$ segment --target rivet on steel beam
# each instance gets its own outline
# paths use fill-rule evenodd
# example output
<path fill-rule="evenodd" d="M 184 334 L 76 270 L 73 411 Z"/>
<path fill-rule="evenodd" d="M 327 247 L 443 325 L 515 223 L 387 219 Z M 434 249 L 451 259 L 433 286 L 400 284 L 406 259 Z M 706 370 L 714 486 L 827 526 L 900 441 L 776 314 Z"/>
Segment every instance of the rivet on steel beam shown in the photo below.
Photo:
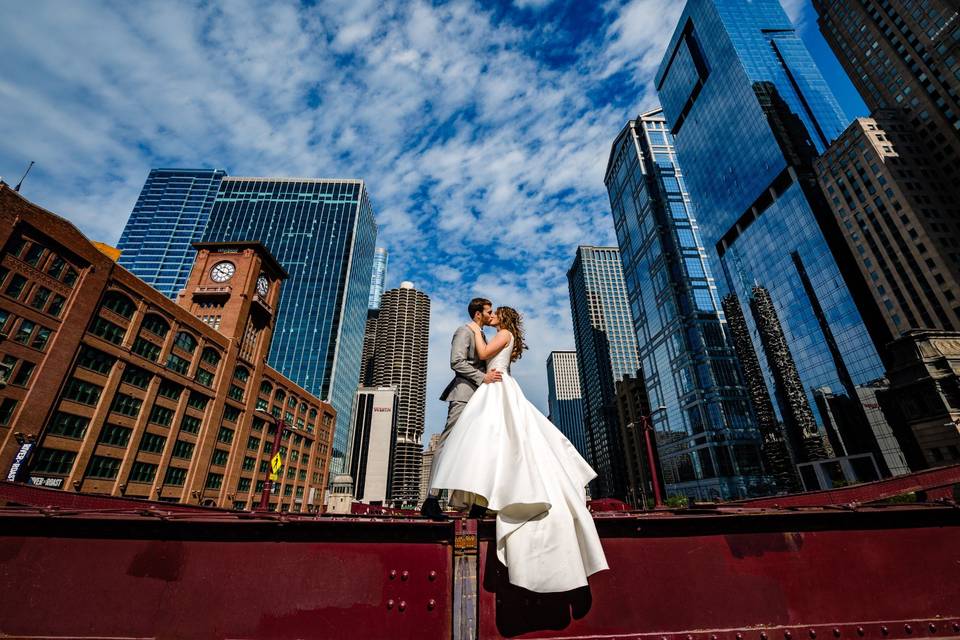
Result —
<path fill-rule="evenodd" d="M 937 628 L 935 624 L 934 623 L 930 623 L 928 626 L 929 630 L 931 633 L 935 633 L 937 630 Z"/>
<path fill-rule="evenodd" d="M 955 621 L 952 625 L 954 631 L 956 632 L 960 632 L 960 623 L 956 622 Z"/>
<path fill-rule="evenodd" d="M 399 611 L 404 611 L 406 608 L 406 602 L 402 600 L 401 600 L 398 607 Z"/>
<path fill-rule="evenodd" d="M 838 638 L 841 637 L 841 632 L 839 628 L 834 628 L 833 631 L 833 635 Z"/>
<path fill-rule="evenodd" d="M 409 578 L 409 572 L 405 570 L 401 574 L 401 579 L 405 581 L 406 580 Z"/>
<path fill-rule="evenodd" d="M 692 635 L 687 634 L 689 635 L 686 636 L 686 640 L 694 640 Z"/>
<path fill-rule="evenodd" d="M 393 608 L 395 603 L 394 600 L 391 599 L 387 601 L 387 607 L 388 609 L 392 609 Z"/>
<path fill-rule="evenodd" d="M 857 628 L 857 634 L 862 637 L 863 636 L 865 635 L 865 631 L 863 627 L 862 626 Z"/>
<path fill-rule="evenodd" d="M 913 630 L 911 625 L 910 624 L 906 624 L 905 626 L 904 624 L 904 631 L 909 634 L 912 633 Z"/>
<path fill-rule="evenodd" d="M 434 599 L 430 599 L 427 604 L 428 611 L 429 610 L 433 610 L 436 606 L 436 602 Z"/>
<path fill-rule="evenodd" d="M 738 632 L 735 637 L 736 639 L 737 640 L 743 640 L 743 634 Z"/>
<path fill-rule="evenodd" d="M 715 634 L 711 634 L 710 636 L 710 640 L 718 640 L 718 636 Z"/>
<path fill-rule="evenodd" d="M 768 640 L 768 637 L 766 633 L 765 632 L 761 632 L 760 637 L 761 640 Z"/>
<path fill-rule="evenodd" d="M 817 634 L 815 630 L 814 629 L 810 629 L 808 632 L 808 634 L 811 639 L 815 639 L 817 636 Z"/>
<path fill-rule="evenodd" d="M 428 579 L 433 582 L 437 577 L 437 572 L 435 571 L 430 571 L 428 575 Z"/>
<path fill-rule="evenodd" d="M 792 633 L 788 630 L 784 632 L 784 636 L 785 640 L 791 640 L 792 638 Z"/>
<path fill-rule="evenodd" d="M 889 630 L 887 626 L 882 626 L 881 628 L 881 632 L 884 636 L 889 635 Z"/>
<path fill-rule="evenodd" d="M 397 571 L 395 570 L 391 570 L 389 574 L 389 578 L 391 579 L 395 579 L 397 575 Z"/>

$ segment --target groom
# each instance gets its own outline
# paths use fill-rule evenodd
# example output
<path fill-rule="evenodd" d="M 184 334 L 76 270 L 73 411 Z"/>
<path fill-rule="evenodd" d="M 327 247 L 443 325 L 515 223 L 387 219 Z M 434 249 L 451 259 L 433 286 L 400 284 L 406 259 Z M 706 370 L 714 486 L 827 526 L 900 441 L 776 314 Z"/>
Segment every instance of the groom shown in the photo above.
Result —
<path fill-rule="evenodd" d="M 440 399 L 448 402 L 448 413 L 446 423 L 439 442 L 441 446 L 458 419 L 464 408 L 480 384 L 498 382 L 503 378 L 501 372 L 494 370 L 486 371 L 484 361 L 477 356 L 471 324 L 475 324 L 480 327 L 488 326 L 493 312 L 492 302 L 484 298 L 474 298 L 469 304 L 467 310 L 472 322 L 460 326 L 454 334 L 451 347 L 450 366 L 455 375 L 442 394 Z M 421 508 L 421 514 L 432 519 L 441 520 L 446 518 L 439 505 L 438 492 L 432 489 Z"/>

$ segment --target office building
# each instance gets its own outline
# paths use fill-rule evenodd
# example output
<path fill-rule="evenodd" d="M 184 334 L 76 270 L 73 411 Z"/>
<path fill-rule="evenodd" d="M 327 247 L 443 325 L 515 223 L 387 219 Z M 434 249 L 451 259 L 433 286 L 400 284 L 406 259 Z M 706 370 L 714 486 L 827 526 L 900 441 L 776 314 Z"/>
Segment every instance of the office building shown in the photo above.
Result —
<path fill-rule="evenodd" d="M 168 297 L 175 298 L 186 282 L 194 263 L 195 251 L 191 244 L 202 239 L 221 180 L 227 173 L 223 170 L 193 169 L 152 169 L 149 174 L 132 212 L 123 230 L 117 248 L 121 250 L 119 263 L 152 287 Z"/>
<path fill-rule="evenodd" d="M 654 487 L 651 474 L 650 455 L 653 454 L 654 468 L 658 470 L 658 480 L 661 491 L 665 491 L 665 487 L 662 464 L 658 455 L 656 439 L 652 431 L 651 413 L 658 413 L 651 410 L 643 381 L 645 376 L 641 375 L 632 376 L 627 373 L 616 385 L 617 406 L 621 438 L 623 442 L 627 476 L 627 487 L 626 502 L 634 507 L 648 509 L 655 505 Z M 651 433 L 646 432 L 648 423 L 651 425 Z M 646 442 L 650 443 L 649 450 Z"/>
<path fill-rule="evenodd" d="M 630 120 L 613 143 L 605 176 L 618 241 L 645 389 L 652 406 L 665 408 L 651 417 L 656 430 L 657 445 L 670 493 L 684 494 L 693 499 L 734 498 L 770 492 L 771 479 L 765 476 L 760 461 L 760 441 L 734 352 L 728 340 L 715 282 L 688 195 L 684 188 L 683 175 L 666 122 L 659 107 Z"/>
<path fill-rule="evenodd" d="M 379 310 L 381 297 L 384 291 L 388 261 L 388 252 L 386 248 L 379 247 L 375 249 L 368 306 L 369 310 Z"/>
<path fill-rule="evenodd" d="M 951 193 L 954 201 L 960 200 L 960 16 L 955 0 L 856 0 L 813 0 L 821 32 L 872 113 L 887 109 L 896 109 L 925 156 L 924 166 L 914 168 L 917 174 L 931 173 L 939 190 Z"/>
<path fill-rule="evenodd" d="M 576 355 L 576 351 L 554 351 L 549 354 L 546 363 L 548 386 L 548 411 L 550 419 L 585 459 L 588 455 L 584 427 L 582 401 Z"/>
<path fill-rule="evenodd" d="M 394 386 L 398 394 L 395 443 L 391 495 L 394 504 L 414 506 L 419 501 L 422 469 L 422 440 L 425 424 L 427 367 L 429 342 L 430 298 L 424 293 L 414 288 L 411 282 L 402 282 L 399 288 L 388 290 L 382 296 L 377 327 L 376 352 L 374 362 L 374 384 L 379 387 Z"/>
<path fill-rule="evenodd" d="M 898 113 L 887 110 L 868 118 L 857 118 L 815 163 L 817 176 L 839 226 L 848 251 L 855 256 L 860 277 L 868 283 L 879 316 L 883 319 L 892 338 L 912 329 L 960 330 L 960 205 L 938 180 L 932 179 L 925 165 L 929 152 Z"/>
<path fill-rule="evenodd" d="M 426 498 L 429 492 L 429 482 L 434 458 L 440 444 L 441 438 L 441 434 L 432 434 L 429 441 L 422 454 L 421 473 L 420 490 L 417 504 L 420 506 Z M 446 493 L 445 491 L 440 493 Z"/>
<path fill-rule="evenodd" d="M 352 442 L 350 460 L 350 475 L 354 482 L 353 496 L 355 500 L 367 504 L 388 505 L 391 498 L 391 485 L 393 469 L 393 452 L 395 448 L 398 395 L 395 387 L 362 387 L 357 390 L 352 414 L 355 423 L 352 432 Z"/>
<path fill-rule="evenodd" d="M 694 205 L 704 246 L 709 248 L 721 295 L 733 294 L 748 328 L 749 344 L 741 340 L 738 356 L 747 347 L 764 357 L 763 379 L 777 415 L 796 444 L 816 430 L 822 443 L 824 419 L 815 409 L 814 390 L 823 388 L 856 401 L 856 386 L 880 377 L 884 370 L 875 345 L 887 327 L 874 313 L 873 298 L 859 277 L 843 278 L 858 273 L 816 179 L 813 162 L 845 128 L 844 116 L 793 26 L 777 0 L 756 0 L 750 4 L 731 0 L 690 0 L 684 9 L 656 77 L 656 88 L 685 173 L 682 180 Z M 762 339 L 757 317 L 764 318 L 766 339 Z M 790 453 L 813 452 L 812 443 Z M 857 420 L 867 420 L 860 410 Z"/>
<path fill-rule="evenodd" d="M 384 289 L 388 254 L 385 248 L 377 248 L 374 257 L 369 303 L 364 333 L 360 373 L 360 386 L 369 386 L 373 384 L 373 363 L 376 344 L 377 322 L 381 299 Z"/>
<path fill-rule="evenodd" d="M 639 368 L 636 339 L 630 314 L 619 251 L 616 247 L 580 246 L 567 274 L 583 408 L 588 460 L 599 476 L 591 485 L 591 495 L 596 498 L 626 498 L 626 474 L 623 445 L 620 435 L 615 383 Z"/>
<path fill-rule="evenodd" d="M 332 469 L 335 474 L 344 471 L 352 419 L 351 412 L 359 376 L 377 230 L 366 187 L 362 180 L 330 179 L 233 178 L 223 178 L 204 237 L 205 242 L 236 241 L 254 239 L 265 244 L 290 275 L 285 287 L 285 303 L 277 316 L 273 343 L 268 358 L 270 364 L 313 394 L 331 403 L 339 416 L 334 442 Z"/>
<path fill-rule="evenodd" d="M 336 413 L 334 409 L 266 364 L 276 310 L 282 308 L 280 289 L 287 274 L 263 245 L 255 242 L 198 243 L 193 269 L 176 303 L 146 284 L 99 250 L 69 222 L 34 205 L 0 183 L 0 334 L 10 337 L 0 343 L 6 385 L 0 385 L 0 467 L 10 472 L 6 478 L 64 490 L 244 509 L 259 505 L 280 420 L 286 423 L 278 445 L 283 462 L 269 507 L 277 511 L 310 512 L 320 509 L 328 477 Z"/>

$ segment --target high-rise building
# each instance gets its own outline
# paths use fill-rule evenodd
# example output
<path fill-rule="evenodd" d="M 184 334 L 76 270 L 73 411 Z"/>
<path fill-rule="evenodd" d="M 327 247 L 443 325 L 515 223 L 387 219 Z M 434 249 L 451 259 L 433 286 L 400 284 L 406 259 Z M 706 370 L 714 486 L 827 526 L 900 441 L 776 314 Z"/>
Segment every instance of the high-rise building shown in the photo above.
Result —
<path fill-rule="evenodd" d="M 656 88 L 685 173 L 683 179 L 696 210 L 704 245 L 713 249 L 714 273 L 724 275 L 717 288 L 736 297 L 734 303 L 745 309 L 756 297 L 760 304 L 743 315 L 750 340 L 737 343 L 765 356 L 764 381 L 780 422 L 802 418 L 803 424 L 792 425 L 791 432 L 810 435 L 805 407 L 815 407 L 813 391 L 820 388 L 856 400 L 856 386 L 880 377 L 884 371 L 873 340 L 887 330 L 880 319 L 859 309 L 873 310 L 872 298 L 859 277 L 846 282 L 843 275 L 857 273 L 814 175 L 813 162 L 845 128 L 845 118 L 794 27 L 777 0 L 689 0 L 656 75 Z M 811 409 L 813 425 L 822 439 L 823 417 Z M 762 340 L 756 318 L 760 315 L 768 322 L 767 340 Z M 790 353 L 789 367 L 777 358 Z"/>
<path fill-rule="evenodd" d="M 367 504 L 387 505 L 390 501 L 393 466 L 393 452 L 395 448 L 398 395 L 395 387 L 361 387 L 357 390 L 353 411 L 354 427 L 352 431 L 352 440 L 350 460 L 350 475 L 354 482 L 353 498 Z"/>
<path fill-rule="evenodd" d="M 375 249 L 368 307 L 370 310 L 379 310 L 381 297 L 384 291 L 388 261 L 388 252 L 386 248 L 379 247 Z"/>
<path fill-rule="evenodd" d="M 420 489 L 418 501 L 418 506 L 422 504 L 427 497 L 429 490 L 429 482 L 434 458 L 440 444 L 441 434 L 432 434 L 428 444 L 424 449 L 422 454 L 421 473 Z"/>
<path fill-rule="evenodd" d="M 0 467 L 8 471 L 15 459 L 24 455 L 11 479 L 72 491 L 243 509 L 259 505 L 281 417 L 288 427 L 280 437 L 283 469 L 269 502 L 273 510 L 303 512 L 319 510 L 327 481 L 336 415 L 334 409 L 265 363 L 286 273 L 262 244 L 254 242 L 197 243 L 192 271 L 176 303 L 117 265 L 67 221 L 39 208 L 0 183 L 0 335 L 0 349 Z"/>
<path fill-rule="evenodd" d="M 550 419 L 585 459 L 588 457 L 584 427 L 582 401 L 576 355 L 576 351 L 554 351 L 549 354 L 546 363 L 548 386 L 548 410 Z"/>
<path fill-rule="evenodd" d="M 650 508 L 655 504 L 654 495 L 654 488 L 651 475 L 650 454 L 654 456 L 654 466 L 658 471 L 659 486 L 664 487 L 663 469 L 657 454 L 656 440 L 652 435 L 645 432 L 651 413 L 642 375 L 634 376 L 627 374 L 616 384 L 619 424 L 624 447 L 627 476 L 627 492 L 626 501 L 634 507 Z M 648 451 L 647 442 L 651 445 Z"/>
<path fill-rule="evenodd" d="M 598 475 L 591 488 L 591 495 L 598 498 L 610 497 L 626 499 L 626 475 L 623 445 L 620 435 L 615 383 L 639 368 L 636 340 L 627 297 L 619 251 L 616 247 L 580 246 L 567 275 L 571 305 L 578 370 L 583 401 L 584 424 L 587 448 L 587 459 Z"/>
<path fill-rule="evenodd" d="M 646 392 L 652 406 L 664 408 L 649 417 L 656 431 L 657 445 L 668 491 L 699 499 L 746 497 L 770 491 L 770 482 L 760 463 L 759 436 L 732 346 L 729 342 L 713 275 L 688 196 L 670 131 L 659 107 L 630 120 L 613 143 L 605 177 L 615 225 Z"/>
<path fill-rule="evenodd" d="M 285 286 L 286 303 L 277 316 L 269 362 L 288 377 L 334 406 L 339 416 L 334 442 L 332 473 L 343 473 L 352 422 L 352 405 L 359 378 L 363 340 L 377 230 L 366 187 L 362 180 L 332 179 L 231 178 L 223 178 L 204 237 L 205 241 L 233 241 L 254 239 L 264 243 L 291 274 Z"/>
<path fill-rule="evenodd" d="M 910 329 L 960 330 L 960 203 L 933 178 L 925 166 L 930 154 L 906 122 L 894 110 L 876 112 L 874 118 L 857 118 L 815 163 L 817 175 L 850 253 L 854 255 L 862 279 L 868 283 L 879 316 L 884 320 L 891 335 L 897 336 Z"/>
<path fill-rule="evenodd" d="M 149 174 L 138 199 L 121 235 L 118 246 L 121 252 L 119 263 L 151 286 L 170 298 L 175 298 L 186 282 L 194 262 L 196 252 L 191 244 L 201 240 L 221 181 L 226 174 L 224 170 L 190 169 L 152 169 Z"/>
<path fill-rule="evenodd" d="M 822 33 L 871 111 L 897 109 L 922 150 L 927 166 L 915 170 L 919 174 L 935 171 L 939 190 L 952 193 L 955 200 L 960 196 L 960 14 L 955 0 L 855 0 L 814 0 L 813 4 L 819 15 L 818 23 Z"/>
<path fill-rule="evenodd" d="M 395 443 L 391 495 L 395 505 L 415 505 L 419 501 L 422 467 L 422 437 L 425 425 L 427 367 L 429 339 L 430 299 L 425 293 L 414 288 L 411 282 L 403 282 L 399 288 L 389 290 L 383 293 L 377 326 L 376 354 L 374 361 L 374 386 L 395 386 L 398 394 Z"/>

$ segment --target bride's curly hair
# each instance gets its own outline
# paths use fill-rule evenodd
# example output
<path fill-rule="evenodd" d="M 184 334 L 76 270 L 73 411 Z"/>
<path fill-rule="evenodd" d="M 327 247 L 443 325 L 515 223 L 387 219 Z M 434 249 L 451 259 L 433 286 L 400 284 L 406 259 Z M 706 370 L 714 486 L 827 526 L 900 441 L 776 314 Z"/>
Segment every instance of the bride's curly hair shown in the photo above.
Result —
<path fill-rule="evenodd" d="M 528 348 L 524 340 L 524 330 L 522 324 L 523 319 L 521 314 L 511 307 L 501 306 L 496 311 L 500 321 L 499 328 L 509 330 L 515 338 L 511 356 L 511 362 L 515 362 L 521 358 L 524 350 Z"/>

